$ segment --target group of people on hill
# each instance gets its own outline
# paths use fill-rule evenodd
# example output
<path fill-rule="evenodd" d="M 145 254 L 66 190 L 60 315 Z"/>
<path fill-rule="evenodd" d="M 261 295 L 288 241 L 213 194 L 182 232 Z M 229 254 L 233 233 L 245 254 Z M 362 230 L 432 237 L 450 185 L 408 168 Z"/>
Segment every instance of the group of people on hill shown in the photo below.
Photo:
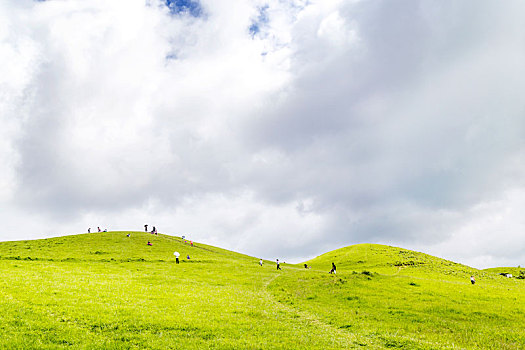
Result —
<path fill-rule="evenodd" d="M 334 262 L 332 262 L 332 266 L 330 271 L 328 272 L 331 274 L 336 274 L 336 266 Z M 278 270 L 282 270 L 280 266 L 280 263 L 279 259 L 276 259 L 276 269 Z M 471 276 L 470 279 L 471 284 L 474 285 L 476 282 L 476 280 L 474 276 Z M 312 267 L 305 263 L 304 266 L 305 269 L 309 269 Z M 262 268 L 263 264 L 263 259 L 260 259 L 259 262 L 259 264 Z"/>
<path fill-rule="evenodd" d="M 331 274 L 336 274 L 336 266 L 334 262 L 332 262 L 332 267 L 330 271 L 328 272 Z M 279 259 L 276 259 L 276 269 L 278 270 L 282 270 L 281 268 Z M 263 264 L 263 259 L 260 259 L 259 262 L 259 264 L 262 268 Z M 310 269 L 311 267 L 312 266 L 308 266 L 305 262 L 304 267 L 306 269 Z"/>
<path fill-rule="evenodd" d="M 331 274 L 336 274 L 336 266 L 334 262 L 332 262 L 332 267 L 330 271 L 328 272 Z M 189 244 L 193 247 L 194 246 L 193 241 L 189 241 L 185 239 L 185 236 L 182 236 L 184 244 Z M 276 269 L 278 270 L 282 270 L 281 268 L 279 259 L 276 259 Z M 155 226 L 154 225 L 150 233 L 153 234 L 158 235 L 157 230 Z M 472 286 L 476 283 L 474 276 L 471 276 L 470 279 Z M 108 230 L 107 229 L 101 230 L 102 229 L 98 226 L 97 228 L 98 232 L 107 232 Z M 263 259 L 259 259 L 259 265 L 263 267 Z M 145 232 L 148 232 L 148 224 L 144 225 Z M 305 262 L 304 267 L 306 269 L 310 269 L 311 267 L 312 266 L 308 266 Z M 147 243 L 148 247 L 153 245 L 150 240 Z M 87 232 L 91 234 L 91 228 L 88 228 Z M 187 260 L 190 260 L 190 257 L 188 253 L 187 258 Z M 130 237 L 130 233 L 128 233 L 126 237 Z M 178 262 L 178 257 L 177 255 L 177 264 Z"/>
<path fill-rule="evenodd" d="M 106 229 L 102 230 L 98 225 L 97 230 L 99 233 L 102 232 L 108 232 L 108 230 Z M 91 233 L 91 228 L 89 227 L 87 231 L 89 233 Z"/>
<path fill-rule="evenodd" d="M 153 226 L 151 232 L 149 233 L 157 235 L 157 233 L 158 235 L 157 230 L 155 226 Z M 150 225 L 146 224 L 144 226 L 145 232 L 148 232 L 148 226 Z"/>

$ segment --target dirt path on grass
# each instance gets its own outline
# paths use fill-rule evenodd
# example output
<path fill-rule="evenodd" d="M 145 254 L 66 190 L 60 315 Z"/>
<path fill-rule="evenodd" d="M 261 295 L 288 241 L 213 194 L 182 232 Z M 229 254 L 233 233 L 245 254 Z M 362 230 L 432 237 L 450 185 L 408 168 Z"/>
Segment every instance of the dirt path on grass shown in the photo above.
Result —
<path fill-rule="evenodd" d="M 309 325 L 316 328 L 315 332 L 320 332 L 327 335 L 327 337 L 335 337 L 334 342 L 343 349 L 354 348 L 361 348 L 367 346 L 372 346 L 372 344 L 365 340 L 355 335 L 355 334 L 326 323 L 310 313 L 279 302 L 275 297 L 268 289 L 269 285 L 278 278 L 280 277 L 280 274 L 276 274 L 264 283 L 262 291 L 270 302 L 275 305 L 277 309 L 297 316 L 298 319 Z M 377 344 L 373 344 L 374 348 L 377 348 Z"/>

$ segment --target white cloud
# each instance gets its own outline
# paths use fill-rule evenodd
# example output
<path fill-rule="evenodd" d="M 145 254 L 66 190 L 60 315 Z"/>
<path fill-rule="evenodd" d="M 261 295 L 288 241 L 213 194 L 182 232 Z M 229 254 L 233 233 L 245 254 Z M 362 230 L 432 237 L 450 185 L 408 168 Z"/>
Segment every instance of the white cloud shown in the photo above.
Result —
<path fill-rule="evenodd" d="M 45 236 L 83 231 L 88 227 L 141 228 L 144 223 L 155 224 L 162 231 L 189 233 L 202 240 L 263 257 L 303 258 L 351 243 L 370 241 L 409 246 L 480 266 L 495 263 L 516 265 L 524 259 L 519 250 L 524 243 L 519 237 L 524 225 L 518 214 L 525 204 L 518 197 L 524 191 L 525 154 L 522 93 L 525 87 L 525 51 L 521 42 L 525 32 L 518 20 L 525 9 L 520 2 L 509 2 L 494 9 L 492 3 L 442 4 L 427 1 L 395 3 L 384 1 L 201 1 L 202 17 L 171 13 L 162 1 L 34 1 L 3 2 L 0 6 L 0 159 L 4 169 L 0 174 L 0 203 L 7 208 L 0 217 L 9 229 L 3 239 Z"/>

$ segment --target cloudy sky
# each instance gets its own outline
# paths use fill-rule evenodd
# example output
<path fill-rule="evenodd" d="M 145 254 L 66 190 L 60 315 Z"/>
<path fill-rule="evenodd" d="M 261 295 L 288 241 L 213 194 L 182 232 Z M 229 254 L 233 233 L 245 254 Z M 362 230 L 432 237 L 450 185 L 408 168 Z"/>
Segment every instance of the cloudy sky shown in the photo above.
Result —
<path fill-rule="evenodd" d="M 517 1 L 241 0 L 0 0 L 0 240 L 30 239 L 80 233 L 98 226 L 112 230 L 141 229 L 146 222 L 164 233 L 189 236 L 195 240 L 270 259 L 278 258 L 297 262 L 343 246 L 365 242 L 380 243 L 414 249 L 478 267 L 525 265 L 525 2 Z"/>

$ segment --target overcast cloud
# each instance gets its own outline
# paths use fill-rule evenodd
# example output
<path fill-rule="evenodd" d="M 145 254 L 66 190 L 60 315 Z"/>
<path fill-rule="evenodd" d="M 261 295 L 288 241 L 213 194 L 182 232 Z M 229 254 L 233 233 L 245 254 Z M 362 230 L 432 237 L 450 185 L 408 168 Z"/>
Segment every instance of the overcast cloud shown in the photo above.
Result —
<path fill-rule="evenodd" d="M 4 240 L 38 238 L 86 232 L 87 228 L 141 229 L 146 222 L 162 231 L 265 258 L 298 261 L 344 246 L 362 242 L 380 243 L 414 249 L 478 267 L 525 265 L 525 11 L 523 1 L 462 1 L 212 0 L 190 1 L 126 0 L 0 0 L 0 10 L 0 238 Z"/>

